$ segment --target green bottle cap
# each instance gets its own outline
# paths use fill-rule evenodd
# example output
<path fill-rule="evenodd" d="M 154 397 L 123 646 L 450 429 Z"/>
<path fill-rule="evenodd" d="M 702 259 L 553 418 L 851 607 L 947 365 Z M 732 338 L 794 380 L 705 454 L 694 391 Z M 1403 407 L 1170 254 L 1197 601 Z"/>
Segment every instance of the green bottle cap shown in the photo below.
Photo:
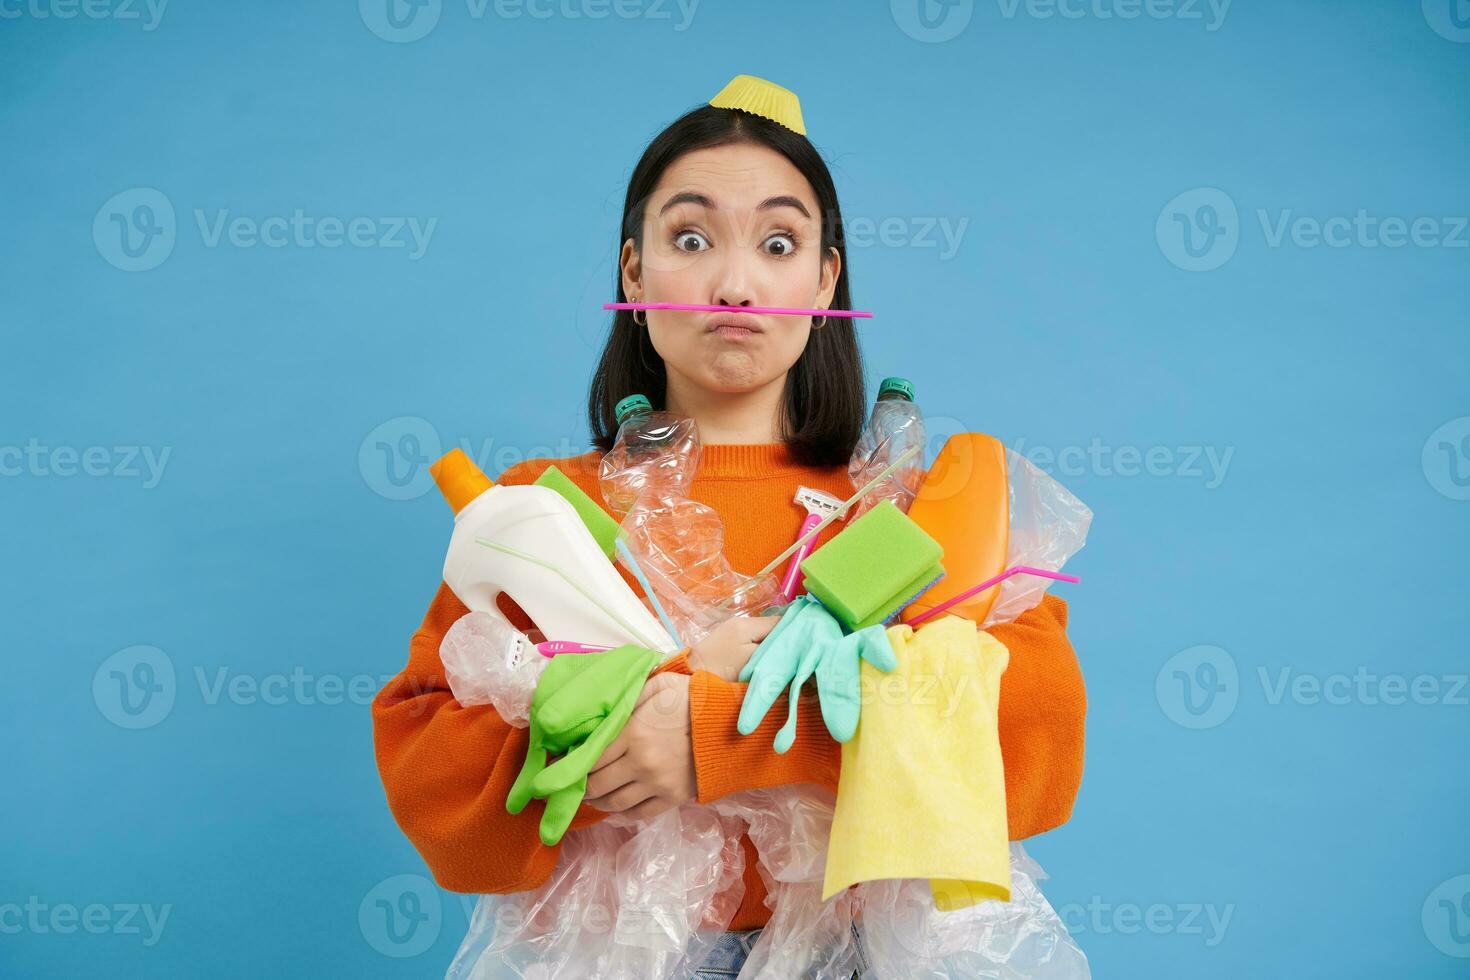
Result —
<path fill-rule="evenodd" d="M 620 426 L 627 417 L 635 413 L 652 411 L 651 404 L 643 394 L 632 394 L 619 401 L 615 407 L 615 419 Z"/>
<path fill-rule="evenodd" d="M 899 395 L 909 401 L 914 401 L 914 391 L 912 383 L 906 378 L 894 376 L 883 379 L 879 387 L 878 398 L 882 399 L 884 395 L 891 392 Z"/>

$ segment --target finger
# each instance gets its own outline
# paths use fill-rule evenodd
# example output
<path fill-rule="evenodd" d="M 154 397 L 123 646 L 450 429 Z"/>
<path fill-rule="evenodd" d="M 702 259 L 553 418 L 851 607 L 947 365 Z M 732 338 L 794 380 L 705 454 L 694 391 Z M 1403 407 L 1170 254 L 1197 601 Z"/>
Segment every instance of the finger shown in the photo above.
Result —
<path fill-rule="evenodd" d="M 779 623 L 779 617 L 771 616 L 760 616 L 749 619 L 746 634 L 746 642 L 757 644 L 771 633 Z"/>
<path fill-rule="evenodd" d="M 635 767 L 631 759 L 623 758 L 615 763 L 588 774 L 587 787 L 588 802 L 604 797 L 634 780 L 635 776 L 634 771 Z"/>
<path fill-rule="evenodd" d="M 596 801 L 587 801 L 588 806 L 611 814 L 622 813 L 626 810 L 631 810 L 646 799 L 652 799 L 654 794 L 648 783 L 633 782 L 619 787 Z"/>
<path fill-rule="evenodd" d="M 589 771 L 589 775 L 596 773 L 621 759 L 627 751 L 629 744 L 628 734 L 625 728 L 602 754 Z"/>
<path fill-rule="evenodd" d="M 641 821 L 651 819 L 670 809 L 675 805 L 673 801 L 667 798 L 657 796 L 653 796 L 628 809 L 627 814 L 630 818 Z"/>

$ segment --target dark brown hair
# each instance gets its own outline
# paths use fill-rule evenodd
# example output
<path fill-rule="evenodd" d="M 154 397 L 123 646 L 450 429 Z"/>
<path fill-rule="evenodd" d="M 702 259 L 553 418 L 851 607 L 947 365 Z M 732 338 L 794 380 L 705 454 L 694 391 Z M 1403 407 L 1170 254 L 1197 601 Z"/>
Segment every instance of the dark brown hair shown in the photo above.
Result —
<path fill-rule="evenodd" d="M 831 307 L 835 309 L 852 308 L 841 214 L 830 171 L 809 139 L 760 116 L 705 105 L 690 111 L 661 132 L 647 147 L 629 179 L 618 248 L 630 237 L 641 251 L 644 206 L 668 166 L 678 157 L 693 150 L 744 142 L 767 146 L 786 157 L 808 181 L 816 194 L 821 222 L 820 252 L 835 248 L 842 262 Z M 784 392 L 781 438 L 796 459 L 806 465 L 830 467 L 848 462 L 867 415 L 861 356 L 851 318 L 833 318 L 811 333 L 806 348 L 790 370 Z M 633 322 L 631 311 L 617 311 L 588 392 L 588 418 L 594 444 L 604 453 L 612 447 L 617 429 L 613 406 L 628 394 L 643 393 L 655 409 L 664 408 L 666 369 L 647 333 Z M 620 268 L 614 267 L 616 301 L 625 302 Z"/>

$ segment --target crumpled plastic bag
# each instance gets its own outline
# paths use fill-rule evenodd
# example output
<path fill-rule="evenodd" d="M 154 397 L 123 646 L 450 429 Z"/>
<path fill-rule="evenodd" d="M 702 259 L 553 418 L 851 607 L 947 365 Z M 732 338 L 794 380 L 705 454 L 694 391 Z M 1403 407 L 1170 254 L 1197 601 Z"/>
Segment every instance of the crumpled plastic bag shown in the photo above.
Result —
<path fill-rule="evenodd" d="M 491 704 L 505 721 L 517 727 L 528 728 L 530 705 L 537 683 L 550 660 L 537 652 L 527 636 L 485 612 L 470 612 L 452 624 L 441 641 L 440 655 L 451 691 L 462 706 Z"/>
<path fill-rule="evenodd" d="M 738 823 L 708 807 L 684 804 L 637 826 L 614 814 L 593 826 L 569 832 L 560 846 L 557 865 L 548 881 L 535 890 L 505 895 L 481 895 L 464 940 L 445 977 L 458 979 L 531 978 L 535 980 L 577 980 L 594 977 L 622 980 L 687 977 L 704 961 L 735 913 L 744 894 L 744 856 Z"/>
<path fill-rule="evenodd" d="M 447 980 L 569 980 L 586 977 L 637 980 L 691 977 L 729 924 L 743 896 L 741 832 L 748 832 L 757 851 L 772 913 L 738 976 L 743 980 L 847 980 L 855 973 L 871 978 L 955 980 L 1090 980 L 1087 960 L 1036 883 L 1045 876 L 1019 843 L 1012 843 L 1012 901 L 985 902 L 952 912 L 936 911 L 926 880 L 866 882 L 820 902 L 834 797 L 820 786 L 794 785 L 737 793 L 707 805 L 685 804 L 640 825 L 624 824 L 618 814 L 566 836 L 552 877 L 535 891 L 480 897 L 467 934 L 446 975 Z"/>
<path fill-rule="evenodd" d="M 1009 534 L 1006 567 L 1022 565 L 1057 571 L 1084 546 L 1093 515 L 1090 509 L 1058 482 L 1014 450 L 1005 449 L 1009 490 Z M 1038 604 L 1054 580 L 1038 576 L 1021 574 L 1011 576 L 1002 582 L 982 628 L 1011 621 Z"/>

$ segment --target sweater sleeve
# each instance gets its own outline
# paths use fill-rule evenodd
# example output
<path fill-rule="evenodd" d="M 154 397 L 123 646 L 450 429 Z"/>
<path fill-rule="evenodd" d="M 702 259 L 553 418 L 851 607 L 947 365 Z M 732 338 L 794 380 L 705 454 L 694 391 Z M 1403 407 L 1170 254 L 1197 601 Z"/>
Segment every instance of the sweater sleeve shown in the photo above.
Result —
<path fill-rule="evenodd" d="M 1080 665 L 1065 632 L 1068 606 L 1064 600 L 1047 593 L 1041 603 L 1011 622 L 991 627 L 988 632 L 1007 646 L 1011 655 L 1001 681 L 998 724 L 1005 774 L 1009 834 L 1012 840 L 1022 840 L 1059 826 L 1069 820 L 1083 772 L 1086 697 Z"/>
<path fill-rule="evenodd" d="M 743 790 L 797 783 L 815 783 L 836 792 L 840 767 L 841 746 L 829 734 L 822 719 L 818 700 L 806 686 L 798 699 L 796 737 L 785 755 L 776 753 L 773 743 L 777 732 L 786 722 L 786 696 L 779 698 L 757 728 L 748 735 L 741 736 L 735 726 L 749 684 L 729 682 L 706 670 L 693 670 L 689 689 L 691 730 L 699 803 L 706 803 Z"/>
<path fill-rule="evenodd" d="M 1006 645 L 1012 655 L 1002 681 L 998 723 L 1004 764 L 1010 837 L 1018 840 L 1054 828 L 1068 819 L 1081 779 L 1085 698 L 1077 659 L 1065 635 L 1066 602 L 1049 595 L 1014 622 L 993 627 L 989 632 Z M 735 726 L 748 684 L 730 683 L 709 672 L 695 670 L 690 684 L 690 708 L 699 802 L 705 803 L 742 790 L 794 783 L 815 783 L 837 792 L 842 747 L 827 733 L 816 697 L 805 690 L 799 700 L 796 741 L 784 756 L 773 751 L 774 734 L 785 722 L 784 700 L 778 701 L 754 733 L 741 737 Z"/>
<path fill-rule="evenodd" d="M 371 704 L 376 760 L 391 812 L 440 885 L 455 892 L 506 893 L 536 888 L 554 871 L 559 845 L 548 847 L 538 837 L 545 801 L 533 800 L 519 815 L 506 813 L 506 797 L 525 760 L 530 731 L 508 724 L 490 705 L 460 706 L 450 691 L 438 651 L 445 632 L 468 610 L 442 582 L 421 624 L 410 641 L 408 665 L 381 690 Z M 609 814 L 582 804 L 570 825 L 569 833 L 600 821 Z M 529 629 L 531 619 L 504 595 L 498 604 L 518 629 Z M 689 673 L 685 650 L 655 670 Z M 517 483 L 526 473 L 515 466 L 496 482 Z"/>

